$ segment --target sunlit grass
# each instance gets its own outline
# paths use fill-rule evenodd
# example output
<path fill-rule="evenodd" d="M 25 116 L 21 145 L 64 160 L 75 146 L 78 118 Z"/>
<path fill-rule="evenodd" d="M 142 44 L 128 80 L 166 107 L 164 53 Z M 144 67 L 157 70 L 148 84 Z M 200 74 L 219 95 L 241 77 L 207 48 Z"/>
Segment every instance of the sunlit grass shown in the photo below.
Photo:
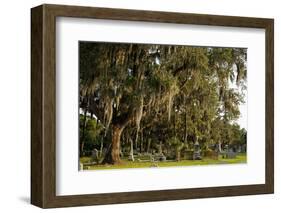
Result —
<path fill-rule="evenodd" d="M 155 162 L 147 162 L 135 161 L 133 162 L 126 159 L 122 159 L 122 164 L 114 165 L 92 165 L 84 166 L 84 170 L 96 170 L 111 169 L 115 169 L 136 168 L 141 168 L 162 167 L 170 167 L 189 166 L 204 165 L 225 164 L 229 164 L 246 163 L 247 159 L 246 154 L 240 154 L 235 157 L 237 158 L 229 159 L 225 159 L 220 156 L 218 160 L 210 159 L 204 158 L 206 159 L 198 160 L 187 160 L 177 161 Z M 81 158 L 80 159 L 80 163 L 84 163 L 83 164 L 92 162 L 90 157 L 83 157 Z"/>

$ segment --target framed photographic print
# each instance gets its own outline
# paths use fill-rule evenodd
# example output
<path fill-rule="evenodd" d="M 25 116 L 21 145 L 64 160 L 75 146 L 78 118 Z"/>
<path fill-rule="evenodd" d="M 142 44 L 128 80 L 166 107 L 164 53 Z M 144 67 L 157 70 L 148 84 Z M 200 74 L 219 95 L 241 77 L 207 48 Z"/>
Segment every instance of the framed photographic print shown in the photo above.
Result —
<path fill-rule="evenodd" d="M 42 208 L 170 200 L 274 193 L 274 24 L 273 19 L 162 12 L 55 5 L 42 5 L 31 9 L 31 111 L 31 203 Z"/>

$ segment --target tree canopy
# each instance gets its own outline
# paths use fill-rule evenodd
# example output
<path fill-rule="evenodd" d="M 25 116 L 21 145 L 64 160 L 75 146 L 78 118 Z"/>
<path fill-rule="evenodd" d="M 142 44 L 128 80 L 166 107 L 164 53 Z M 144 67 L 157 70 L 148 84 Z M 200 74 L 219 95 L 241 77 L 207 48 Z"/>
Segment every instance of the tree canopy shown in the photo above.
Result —
<path fill-rule="evenodd" d="M 247 71 L 247 50 L 242 48 L 196 47 L 168 45 L 103 43 L 87 42 L 80 42 L 79 46 L 80 102 L 80 108 L 84 113 L 85 119 L 80 119 L 80 154 L 83 153 L 83 145 L 89 135 L 85 134 L 85 130 L 92 125 L 92 138 L 98 138 L 99 143 L 105 143 L 107 147 L 103 162 L 115 164 L 121 162 L 120 156 L 122 149 L 128 146 L 139 152 L 147 152 L 152 147 L 158 147 L 163 144 L 169 146 L 191 149 L 197 141 L 203 149 L 213 144 L 223 144 L 240 143 L 244 130 L 235 122 L 240 116 L 239 105 L 244 102 L 244 93 L 246 89 Z M 96 124 L 87 124 L 87 120 L 95 119 Z"/>

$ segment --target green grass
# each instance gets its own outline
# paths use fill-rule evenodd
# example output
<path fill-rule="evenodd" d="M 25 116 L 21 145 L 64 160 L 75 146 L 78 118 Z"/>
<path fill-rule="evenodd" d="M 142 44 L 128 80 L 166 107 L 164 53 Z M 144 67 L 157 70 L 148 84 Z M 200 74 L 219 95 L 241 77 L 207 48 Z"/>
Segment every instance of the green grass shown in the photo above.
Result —
<path fill-rule="evenodd" d="M 233 159 L 224 159 L 220 156 L 218 160 L 208 159 L 207 158 L 200 160 L 189 160 L 175 161 L 159 162 L 155 163 L 149 162 L 128 161 L 127 159 L 123 159 L 122 164 L 116 165 L 95 165 L 87 166 L 86 170 L 94 170 L 115 169 L 136 168 L 148 168 L 155 167 L 156 164 L 158 168 L 159 167 L 170 167 L 189 166 L 204 165 L 225 164 L 229 164 L 246 163 L 247 161 L 246 154 L 239 154 Z M 80 158 L 80 163 L 87 163 L 91 162 L 91 158 L 89 157 L 84 157 Z"/>

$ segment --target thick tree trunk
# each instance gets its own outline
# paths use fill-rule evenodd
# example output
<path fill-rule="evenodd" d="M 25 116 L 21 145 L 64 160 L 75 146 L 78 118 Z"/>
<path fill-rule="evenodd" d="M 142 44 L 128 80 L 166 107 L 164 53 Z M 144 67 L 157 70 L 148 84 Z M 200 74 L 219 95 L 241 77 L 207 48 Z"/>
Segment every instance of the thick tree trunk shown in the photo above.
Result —
<path fill-rule="evenodd" d="M 114 164 L 119 164 L 121 163 L 120 152 L 121 151 L 120 147 L 120 143 L 121 135 L 123 131 L 124 127 L 114 126 L 112 128 L 112 142 L 110 147 L 106 155 L 104 161 L 103 159 L 103 163 Z"/>
<path fill-rule="evenodd" d="M 120 153 L 121 155 L 121 137 L 122 133 L 125 128 L 129 123 L 133 117 L 133 115 L 132 110 L 128 110 L 130 111 L 126 114 L 121 115 L 117 116 L 113 116 L 112 120 L 111 125 L 112 138 L 108 148 L 104 159 L 102 163 L 107 164 L 120 164 L 121 162 Z"/>
<path fill-rule="evenodd" d="M 124 128 L 116 127 L 114 125 L 112 135 L 112 147 L 111 152 L 112 162 L 113 164 L 117 164 L 121 163 L 120 152 L 120 140 L 123 129 Z"/>

